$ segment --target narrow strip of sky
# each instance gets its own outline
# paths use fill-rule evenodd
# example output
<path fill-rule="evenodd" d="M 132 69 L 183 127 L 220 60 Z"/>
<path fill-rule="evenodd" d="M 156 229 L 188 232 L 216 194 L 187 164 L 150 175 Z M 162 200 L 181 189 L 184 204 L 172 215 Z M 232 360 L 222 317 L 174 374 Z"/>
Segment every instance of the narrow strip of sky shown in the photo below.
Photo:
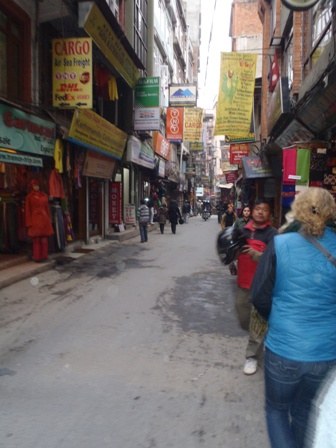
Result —
<path fill-rule="evenodd" d="M 212 109 L 218 91 L 220 64 L 220 52 L 231 52 L 231 38 L 229 37 L 230 23 L 230 17 L 232 0 L 202 0 L 201 44 L 200 51 L 200 71 L 198 81 L 198 106 L 207 109 Z"/>

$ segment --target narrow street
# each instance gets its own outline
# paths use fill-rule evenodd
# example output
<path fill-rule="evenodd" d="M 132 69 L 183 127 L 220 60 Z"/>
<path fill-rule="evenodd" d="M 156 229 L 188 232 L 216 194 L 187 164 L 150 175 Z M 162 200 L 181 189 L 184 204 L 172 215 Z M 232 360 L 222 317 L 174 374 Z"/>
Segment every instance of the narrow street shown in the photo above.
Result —
<path fill-rule="evenodd" d="M 247 334 L 239 328 L 234 309 L 236 278 L 231 276 L 228 268 L 220 264 L 215 247 L 216 236 L 220 229 L 216 215 L 205 222 L 200 216 L 191 218 L 189 223 L 178 227 L 174 236 L 167 223 L 164 236 L 157 230 L 150 232 L 148 243 L 140 244 L 140 237 L 121 243 L 111 242 L 103 248 L 30 279 L 24 280 L 1 291 L 0 310 L 0 370 L 1 428 L 0 447 L 7 448 L 235 448 L 268 448 L 263 409 L 263 374 L 261 369 L 253 376 L 245 376 L 242 371 Z"/>

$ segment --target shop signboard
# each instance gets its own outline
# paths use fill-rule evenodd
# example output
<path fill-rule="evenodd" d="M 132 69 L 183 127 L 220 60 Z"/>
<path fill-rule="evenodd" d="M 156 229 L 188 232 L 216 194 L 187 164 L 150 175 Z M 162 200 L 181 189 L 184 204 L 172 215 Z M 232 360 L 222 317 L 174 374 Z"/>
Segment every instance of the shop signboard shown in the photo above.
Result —
<path fill-rule="evenodd" d="M 203 117 L 204 111 L 202 108 L 188 108 L 190 107 L 184 109 L 184 123 L 183 140 L 186 142 L 202 142 Z"/>
<path fill-rule="evenodd" d="M 95 2 L 83 2 L 79 4 L 79 23 L 93 40 L 111 64 L 120 74 L 131 88 L 135 88 L 136 81 L 139 77 L 139 71 L 132 59 L 122 44 L 120 39 L 113 30 Z"/>
<path fill-rule="evenodd" d="M 242 160 L 244 179 L 262 178 L 273 177 L 273 174 L 270 166 L 267 161 L 256 156 L 252 156 L 248 157 L 243 157 Z"/>
<path fill-rule="evenodd" d="M 110 158 L 96 152 L 88 150 L 86 156 L 82 174 L 85 176 L 107 179 L 111 179 L 116 162 L 115 159 Z"/>
<path fill-rule="evenodd" d="M 10 163 L 23 165 L 43 167 L 43 163 L 41 158 L 40 158 L 29 156 L 18 154 L 14 154 L 10 152 L 0 151 L 0 163 Z"/>
<path fill-rule="evenodd" d="M 139 131 L 156 131 L 160 130 L 160 107 L 147 107 L 143 108 L 135 108 L 134 115 L 134 130 Z"/>
<path fill-rule="evenodd" d="M 119 160 L 122 158 L 127 138 L 127 134 L 105 119 L 91 110 L 85 109 L 77 109 L 74 114 L 68 137 L 69 140 L 79 145 L 117 159 Z"/>
<path fill-rule="evenodd" d="M 152 107 L 160 107 L 160 77 L 142 77 L 137 80 L 135 88 L 135 108 Z"/>
<path fill-rule="evenodd" d="M 183 141 L 183 135 L 184 113 L 184 109 L 180 108 L 169 107 L 167 108 L 166 125 L 166 138 L 170 141 L 179 142 Z"/>
<path fill-rule="evenodd" d="M 164 178 L 166 174 L 166 169 L 165 171 L 166 164 L 165 160 L 164 160 L 160 158 L 158 162 L 158 166 L 157 173 L 159 177 Z"/>
<path fill-rule="evenodd" d="M 197 88 L 196 84 L 171 84 L 169 87 L 169 107 L 195 107 L 197 102 Z"/>
<path fill-rule="evenodd" d="M 220 81 L 216 111 L 216 120 L 215 124 L 214 135 L 227 135 L 242 138 L 247 138 L 250 133 L 256 74 L 257 54 L 252 54 L 236 52 L 226 53 L 226 52 L 221 53 Z"/>
<path fill-rule="evenodd" d="M 203 141 L 199 141 L 201 142 L 189 142 L 189 151 L 204 151 L 204 145 Z"/>
<path fill-rule="evenodd" d="M 134 136 L 130 136 L 127 143 L 127 150 L 126 159 L 128 162 L 132 162 L 150 169 L 155 169 L 155 161 L 154 150 L 146 143 L 142 142 Z"/>
<path fill-rule="evenodd" d="M 156 153 L 165 159 L 169 161 L 170 160 L 171 150 L 171 145 L 169 141 L 165 138 L 163 136 L 160 132 L 154 132 L 153 135 L 153 148 Z"/>
<path fill-rule="evenodd" d="M 92 38 L 78 38 L 77 37 L 64 39 L 52 39 L 52 96 L 53 106 L 62 109 L 81 107 L 92 109 L 92 67 L 93 63 L 92 56 Z"/>
<path fill-rule="evenodd" d="M 113 225 L 118 225 L 122 224 L 122 182 L 111 182 L 109 185 L 109 223 Z"/>
<path fill-rule="evenodd" d="M 40 155 L 53 157 L 56 133 L 56 127 L 55 123 L 42 119 L 36 116 L 15 108 L 0 103 L 0 146 L 3 148 Z"/>
<path fill-rule="evenodd" d="M 136 224 L 135 207 L 135 205 L 133 204 L 128 204 L 124 206 L 124 216 L 125 224 Z"/>
<path fill-rule="evenodd" d="M 249 150 L 249 145 L 246 143 L 243 143 L 239 144 L 230 144 L 230 164 L 241 164 L 242 157 L 244 157 L 248 156 Z"/>

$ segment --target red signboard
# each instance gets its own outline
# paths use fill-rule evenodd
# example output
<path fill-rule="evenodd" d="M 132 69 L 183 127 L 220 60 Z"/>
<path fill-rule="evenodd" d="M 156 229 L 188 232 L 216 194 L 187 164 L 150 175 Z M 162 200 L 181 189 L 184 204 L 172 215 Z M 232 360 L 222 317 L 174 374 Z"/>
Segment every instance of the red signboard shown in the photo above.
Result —
<path fill-rule="evenodd" d="M 237 172 L 231 172 L 233 173 L 229 173 L 225 175 L 226 177 L 226 182 L 229 183 L 233 183 L 237 180 L 238 176 L 237 177 Z"/>
<path fill-rule="evenodd" d="M 241 164 L 241 161 L 242 157 L 247 157 L 249 152 L 249 145 L 245 143 L 241 143 L 243 144 L 230 144 L 230 164 L 237 164 L 237 165 Z"/>
<path fill-rule="evenodd" d="M 109 223 L 114 225 L 118 225 L 122 224 L 122 186 L 121 182 L 111 182 L 109 185 Z"/>
<path fill-rule="evenodd" d="M 171 146 L 171 145 L 168 140 L 163 137 L 163 135 L 159 132 L 154 132 L 153 135 L 153 148 L 155 152 L 163 158 L 169 161 L 170 160 Z"/>
<path fill-rule="evenodd" d="M 166 138 L 170 141 L 183 141 L 184 112 L 184 108 L 180 108 L 168 107 L 167 109 L 166 124 Z"/>

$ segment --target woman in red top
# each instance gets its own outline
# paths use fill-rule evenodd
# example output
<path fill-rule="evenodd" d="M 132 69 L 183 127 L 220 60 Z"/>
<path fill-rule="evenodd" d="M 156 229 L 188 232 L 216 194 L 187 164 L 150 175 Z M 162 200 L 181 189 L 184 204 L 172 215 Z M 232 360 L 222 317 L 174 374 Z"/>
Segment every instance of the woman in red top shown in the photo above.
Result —
<path fill-rule="evenodd" d="M 49 205 L 48 196 L 40 191 L 39 186 L 39 182 L 33 179 L 30 183 L 32 190 L 26 197 L 26 225 L 28 229 L 28 235 L 32 237 L 33 241 L 33 261 L 40 261 L 48 258 L 48 236 L 54 234 L 54 231 L 52 226 Z"/>

